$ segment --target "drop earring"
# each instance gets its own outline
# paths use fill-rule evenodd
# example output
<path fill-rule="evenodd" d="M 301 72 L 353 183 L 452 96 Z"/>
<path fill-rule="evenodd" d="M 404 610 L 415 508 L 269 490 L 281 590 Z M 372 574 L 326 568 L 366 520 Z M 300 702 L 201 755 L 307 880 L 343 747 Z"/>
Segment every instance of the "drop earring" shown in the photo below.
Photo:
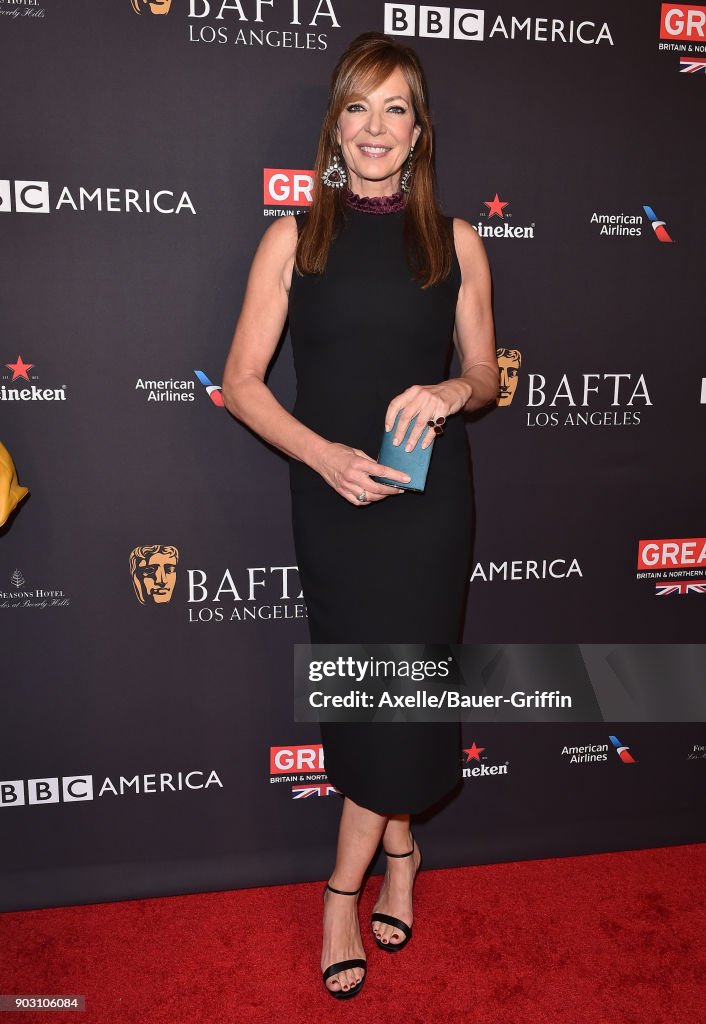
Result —
<path fill-rule="evenodd" d="M 338 154 L 334 153 L 332 162 L 327 166 L 322 175 L 322 183 L 327 186 L 333 188 L 343 188 L 347 183 L 348 179 L 345 168 L 339 161 Z"/>
<path fill-rule="evenodd" d="M 409 153 L 405 170 L 400 181 L 400 189 L 404 192 L 409 192 L 410 188 L 410 184 L 414 146 L 413 144 Z"/>

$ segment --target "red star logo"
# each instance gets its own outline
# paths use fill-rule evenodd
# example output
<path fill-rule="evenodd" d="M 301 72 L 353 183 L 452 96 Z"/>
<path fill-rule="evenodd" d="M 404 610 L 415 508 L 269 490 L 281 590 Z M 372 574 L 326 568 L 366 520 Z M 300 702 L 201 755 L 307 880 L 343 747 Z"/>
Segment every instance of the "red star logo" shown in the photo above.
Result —
<path fill-rule="evenodd" d="M 464 752 L 467 756 L 467 764 L 472 758 L 480 762 L 480 755 L 486 748 L 478 747 L 474 741 L 470 748 L 464 748 Z"/>
<path fill-rule="evenodd" d="M 28 370 L 34 367 L 35 364 L 27 364 L 23 362 L 21 357 L 19 354 L 15 364 L 5 364 L 6 368 L 13 370 L 12 380 L 22 377 L 28 381 L 29 379 Z"/>
<path fill-rule="evenodd" d="M 505 206 L 509 205 L 509 201 L 500 201 L 497 191 L 494 198 L 492 201 L 485 201 L 484 204 L 489 208 L 489 217 L 496 215 L 502 218 L 504 217 L 503 210 Z"/>

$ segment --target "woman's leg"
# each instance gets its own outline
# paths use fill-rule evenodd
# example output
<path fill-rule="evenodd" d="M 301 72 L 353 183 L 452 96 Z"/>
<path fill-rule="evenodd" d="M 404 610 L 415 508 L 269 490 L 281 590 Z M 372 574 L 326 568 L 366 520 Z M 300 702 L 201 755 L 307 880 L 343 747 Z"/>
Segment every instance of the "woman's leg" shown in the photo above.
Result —
<path fill-rule="evenodd" d="M 400 919 L 411 926 L 413 922 L 412 895 L 412 886 L 415 874 L 421 859 L 419 851 L 415 844 L 414 853 L 408 857 L 387 857 L 386 870 L 378 900 L 373 908 L 373 912 L 385 913 Z M 412 840 L 410 830 L 410 818 L 408 814 L 391 815 L 383 834 L 383 847 L 389 853 L 405 853 L 412 849 Z M 373 931 L 382 942 L 391 944 L 398 943 L 404 939 L 404 935 L 392 925 L 373 921 Z"/>
<path fill-rule="evenodd" d="M 328 881 L 335 888 L 350 892 L 358 889 L 379 842 L 387 821 L 386 817 L 356 804 L 345 796 L 340 820 L 335 867 Z M 331 963 L 365 956 L 360 934 L 356 897 L 339 895 L 326 890 L 325 897 L 321 967 L 323 972 Z M 333 976 L 325 982 L 331 990 L 347 989 L 363 977 L 364 968 L 352 968 Z"/>

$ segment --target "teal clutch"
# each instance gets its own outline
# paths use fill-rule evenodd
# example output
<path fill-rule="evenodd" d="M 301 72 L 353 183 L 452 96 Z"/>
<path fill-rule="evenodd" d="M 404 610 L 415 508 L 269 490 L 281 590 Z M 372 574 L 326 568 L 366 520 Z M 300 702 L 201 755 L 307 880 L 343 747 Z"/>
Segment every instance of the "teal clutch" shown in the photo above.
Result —
<path fill-rule="evenodd" d="M 410 452 L 405 451 L 405 447 L 415 423 L 417 416 L 413 417 L 408 426 L 405 436 L 397 447 L 392 442 L 401 411 L 399 411 L 391 431 L 385 431 L 381 443 L 377 461 L 382 464 L 407 473 L 411 478 L 409 482 L 403 482 L 369 474 L 373 480 L 408 490 L 423 493 L 425 489 L 427 475 L 434 443 L 423 449 L 421 443 L 426 431 L 422 433 L 415 446 Z"/>

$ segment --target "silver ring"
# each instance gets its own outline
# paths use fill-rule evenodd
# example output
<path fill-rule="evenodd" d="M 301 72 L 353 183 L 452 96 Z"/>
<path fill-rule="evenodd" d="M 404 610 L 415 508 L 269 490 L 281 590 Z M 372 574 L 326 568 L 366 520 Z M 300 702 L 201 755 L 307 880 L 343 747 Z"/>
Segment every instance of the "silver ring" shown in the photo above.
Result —
<path fill-rule="evenodd" d="M 357 496 L 357 500 L 362 502 L 367 500 L 366 490 L 364 490 Z"/>

